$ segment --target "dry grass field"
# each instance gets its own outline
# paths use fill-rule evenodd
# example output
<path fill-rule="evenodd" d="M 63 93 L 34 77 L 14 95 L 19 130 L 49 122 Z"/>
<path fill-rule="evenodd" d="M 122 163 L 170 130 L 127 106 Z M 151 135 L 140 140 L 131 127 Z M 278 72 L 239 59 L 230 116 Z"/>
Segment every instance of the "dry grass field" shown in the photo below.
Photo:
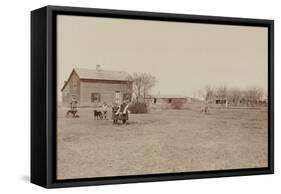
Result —
<path fill-rule="evenodd" d="M 210 114 L 205 114 L 201 113 L 198 107 L 182 110 L 154 110 L 147 114 L 130 114 L 128 124 L 124 125 L 113 125 L 112 120 L 94 120 L 92 109 L 79 109 L 80 118 L 66 118 L 65 113 L 66 109 L 58 108 L 57 147 L 57 178 L 62 179 L 95 177 L 161 173 L 229 169 L 263 167 L 267 166 L 267 108 L 253 109 L 211 109 Z"/>

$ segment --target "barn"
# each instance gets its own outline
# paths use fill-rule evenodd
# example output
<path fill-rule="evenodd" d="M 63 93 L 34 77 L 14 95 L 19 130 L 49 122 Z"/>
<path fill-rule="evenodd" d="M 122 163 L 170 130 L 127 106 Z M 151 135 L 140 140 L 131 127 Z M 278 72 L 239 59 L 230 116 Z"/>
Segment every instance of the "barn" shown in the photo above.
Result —
<path fill-rule="evenodd" d="M 126 72 L 122 71 L 116 71 L 102 70 L 99 64 L 95 69 L 74 68 L 71 72 L 68 78 L 65 82 L 61 90 L 62 94 L 62 105 L 69 105 L 70 101 L 74 98 L 78 101 L 78 105 L 82 107 L 101 105 L 102 103 L 111 104 L 114 102 L 121 102 L 126 99 L 131 100 L 132 94 L 132 82 L 128 80 L 130 75 Z"/>

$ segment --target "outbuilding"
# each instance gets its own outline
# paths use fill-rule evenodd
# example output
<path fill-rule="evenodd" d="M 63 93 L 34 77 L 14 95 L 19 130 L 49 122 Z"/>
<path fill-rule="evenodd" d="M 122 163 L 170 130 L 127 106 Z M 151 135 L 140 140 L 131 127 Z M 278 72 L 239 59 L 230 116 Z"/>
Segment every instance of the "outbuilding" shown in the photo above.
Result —
<path fill-rule="evenodd" d="M 161 108 L 176 108 L 182 106 L 183 106 L 188 102 L 188 98 L 186 96 L 180 95 L 173 95 L 168 94 L 164 95 L 152 95 L 151 97 L 151 101 L 152 107 Z"/>

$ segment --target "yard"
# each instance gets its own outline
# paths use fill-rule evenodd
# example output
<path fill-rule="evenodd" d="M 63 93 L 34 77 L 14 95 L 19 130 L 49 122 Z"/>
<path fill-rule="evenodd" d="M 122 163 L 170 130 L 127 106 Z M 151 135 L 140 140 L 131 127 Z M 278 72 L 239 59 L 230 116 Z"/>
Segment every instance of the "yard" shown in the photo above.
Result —
<path fill-rule="evenodd" d="M 267 108 L 253 109 L 211 109 L 210 114 L 202 114 L 198 108 L 193 108 L 182 110 L 154 110 L 147 114 L 129 114 L 129 122 L 125 125 L 113 125 L 112 119 L 104 120 L 94 120 L 93 109 L 79 109 L 80 118 L 65 118 L 66 109 L 58 108 L 57 149 L 57 178 L 62 179 L 96 177 L 159 173 L 214 170 L 225 169 L 246 168 L 263 167 L 267 166 Z"/>

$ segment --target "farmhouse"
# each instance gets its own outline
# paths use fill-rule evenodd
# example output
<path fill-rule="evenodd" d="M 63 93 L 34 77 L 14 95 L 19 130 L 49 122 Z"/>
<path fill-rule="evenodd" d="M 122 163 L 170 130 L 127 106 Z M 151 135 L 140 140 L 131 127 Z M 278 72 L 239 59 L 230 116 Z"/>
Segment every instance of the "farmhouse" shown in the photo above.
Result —
<path fill-rule="evenodd" d="M 61 90 L 62 94 L 62 101 L 63 105 L 68 105 L 73 98 L 77 100 L 79 106 L 94 106 L 98 105 L 102 103 L 112 104 L 114 102 L 121 102 L 126 99 L 131 101 L 132 91 L 132 83 L 129 79 L 129 75 L 127 72 L 119 71 L 110 71 L 101 69 L 100 65 L 96 65 L 96 69 L 90 69 L 74 68 L 65 82 Z"/>
<path fill-rule="evenodd" d="M 165 94 L 167 95 L 154 95 L 150 97 L 150 102 L 151 100 L 152 107 L 163 108 L 174 108 L 173 106 L 180 104 L 184 105 L 185 104 L 188 102 L 188 98 L 186 96 L 180 95 L 169 95 Z"/>

